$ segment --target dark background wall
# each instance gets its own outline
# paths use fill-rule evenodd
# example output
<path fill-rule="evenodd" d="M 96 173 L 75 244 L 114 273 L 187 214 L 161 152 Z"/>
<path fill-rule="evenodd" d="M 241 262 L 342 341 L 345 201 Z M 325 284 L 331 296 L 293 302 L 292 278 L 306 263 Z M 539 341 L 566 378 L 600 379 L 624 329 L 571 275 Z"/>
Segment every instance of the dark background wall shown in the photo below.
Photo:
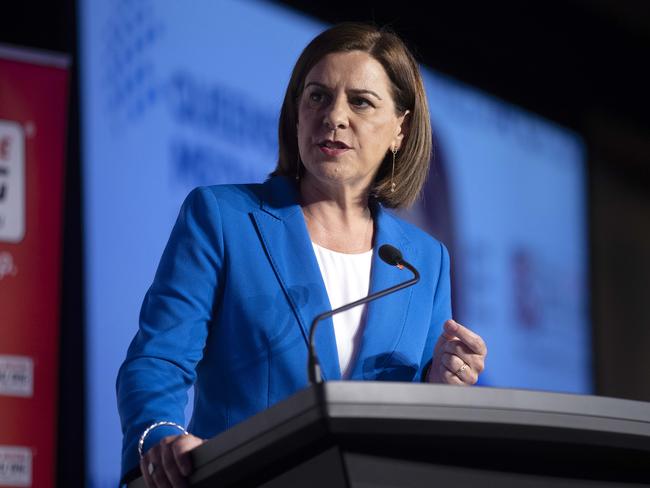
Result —
<path fill-rule="evenodd" d="M 592 312 L 596 386 L 597 394 L 650 401 L 650 364 L 645 355 L 650 346 L 650 160 L 650 76 L 644 71 L 650 57 L 650 3 L 642 0 L 566 0 L 562 1 L 428 2 L 425 12 L 424 2 L 370 2 L 289 0 L 278 2 L 329 22 L 360 20 L 390 25 L 407 40 L 421 62 L 449 75 L 575 130 L 584 138 L 588 149 Z M 83 304 L 81 207 L 75 11 L 75 0 L 44 2 L 22 0 L 3 4 L 0 20 L 0 42 L 66 53 L 73 58 L 68 169 L 67 167 L 61 353 L 59 486 L 83 486 L 83 434 L 84 406 L 83 369 Z"/>

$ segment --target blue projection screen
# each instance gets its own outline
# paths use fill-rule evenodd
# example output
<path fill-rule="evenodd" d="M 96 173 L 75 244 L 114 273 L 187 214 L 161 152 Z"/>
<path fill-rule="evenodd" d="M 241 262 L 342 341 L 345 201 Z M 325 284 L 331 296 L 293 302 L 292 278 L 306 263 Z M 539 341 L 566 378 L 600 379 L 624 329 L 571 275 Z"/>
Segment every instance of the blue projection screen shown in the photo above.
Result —
<path fill-rule="evenodd" d="M 118 481 L 121 438 L 114 387 L 117 371 L 137 327 L 140 304 L 149 285 L 183 198 L 196 185 L 263 181 L 275 165 L 277 154 L 277 123 L 279 110 L 292 67 L 303 47 L 326 25 L 266 2 L 198 0 L 189 3 L 166 0 L 82 0 L 80 4 L 80 26 L 87 317 L 87 445 L 89 486 L 114 487 Z M 456 319 L 484 336 L 490 351 L 482 385 L 587 393 L 591 391 L 591 352 L 588 307 L 584 148 L 578 136 L 545 120 L 423 68 L 436 142 L 436 160 L 423 198 L 405 217 L 435 234 L 449 246 L 452 256 Z"/>

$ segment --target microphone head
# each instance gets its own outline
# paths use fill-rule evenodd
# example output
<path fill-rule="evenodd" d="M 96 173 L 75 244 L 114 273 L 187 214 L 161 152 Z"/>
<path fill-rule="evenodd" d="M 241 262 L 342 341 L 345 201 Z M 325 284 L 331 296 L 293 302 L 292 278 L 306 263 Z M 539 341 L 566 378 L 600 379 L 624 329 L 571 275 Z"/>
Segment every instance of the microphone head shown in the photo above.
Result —
<path fill-rule="evenodd" d="M 395 266 L 402 263 L 403 259 L 402 254 L 400 250 L 388 244 L 383 244 L 379 249 L 379 255 L 381 259 L 385 262 L 390 265 Z"/>

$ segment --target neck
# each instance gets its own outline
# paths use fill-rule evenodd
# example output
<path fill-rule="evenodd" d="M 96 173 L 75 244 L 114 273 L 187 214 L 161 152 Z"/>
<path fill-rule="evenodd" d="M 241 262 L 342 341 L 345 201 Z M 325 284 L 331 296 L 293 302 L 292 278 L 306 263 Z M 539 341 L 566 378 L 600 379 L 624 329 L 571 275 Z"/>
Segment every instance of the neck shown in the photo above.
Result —
<path fill-rule="evenodd" d="M 301 206 L 314 215 L 321 215 L 330 219 L 335 219 L 340 223 L 349 223 L 354 224 L 361 220 L 367 220 L 370 216 L 368 208 L 368 189 L 361 190 L 347 186 L 328 186 L 317 181 L 307 175 L 300 183 Z"/>
<path fill-rule="evenodd" d="M 354 253 L 366 251 L 372 248 L 372 237 L 373 233 L 372 216 L 368 206 L 368 191 L 355 191 L 349 188 L 339 188 L 335 190 L 313 183 L 313 179 L 305 178 L 300 185 L 301 204 L 305 218 L 308 231 L 312 240 L 323 247 L 342 252 Z"/>

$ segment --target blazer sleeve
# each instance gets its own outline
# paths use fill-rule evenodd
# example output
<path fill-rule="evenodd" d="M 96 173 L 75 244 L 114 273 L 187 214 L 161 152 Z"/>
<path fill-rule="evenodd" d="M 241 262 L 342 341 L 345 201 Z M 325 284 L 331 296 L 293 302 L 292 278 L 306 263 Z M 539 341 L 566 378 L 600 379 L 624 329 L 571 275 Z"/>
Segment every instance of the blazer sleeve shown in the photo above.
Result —
<path fill-rule="evenodd" d="M 219 282 L 219 273 L 223 266 L 223 242 L 219 206 L 214 194 L 208 188 L 197 188 L 190 193 L 184 202 L 164 251 L 152 284 L 145 296 L 140 313 L 139 329 L 129 347 L 126 358 L 119 371 L 116 385 L 118 406 L 123 434 L 122 465 L 122 479 L 139 464 L 137 445 L 142 432 L 153 422 L 165 420 L 185 425 L 184 412 L 187 401 L 187 390 L 195 382 L 195 367 L 202 357 Z M 153 430 L 147 438 L 145 450 L 166 436 L 180 433 L 172 427 L 161 427 Z"/>
<path fill-rule="evenodd" d="M 420 365 L 419 374 L 415 376 L 414 380 L 425 382 L 432 362 L 432 356 L 434 347 L 442 330 L 442 326 L 446 320 L 452 318 L 451 301 L 450 262 L 449 254 L 444 244 L 440 243 L 440 263 L 436 287 L 433 296 L 431 321 Z"/>

